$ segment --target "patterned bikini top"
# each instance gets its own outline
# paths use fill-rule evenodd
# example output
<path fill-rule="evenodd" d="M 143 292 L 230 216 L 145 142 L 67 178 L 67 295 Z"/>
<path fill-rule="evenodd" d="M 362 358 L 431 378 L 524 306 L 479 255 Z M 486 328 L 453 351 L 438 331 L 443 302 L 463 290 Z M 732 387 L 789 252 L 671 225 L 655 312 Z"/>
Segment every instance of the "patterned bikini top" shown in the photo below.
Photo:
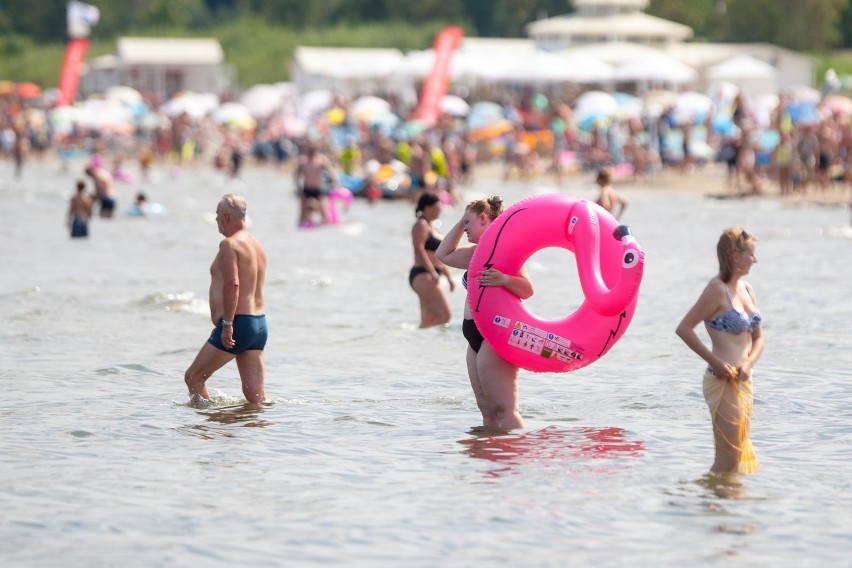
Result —
<path fill-rule="evenodd" d="M 750 316 L 743 311 L 735 309 L 732 304 L 732 299 L 726 285 L 726 293 L 731 304 L 731 309 L 713 319 L 705 320 L 705 324 L 711 328 L 733 334 L 739 334 L 745 332 L 751 333 L 761 325 L 762 319 L 760 312 L 757 310 Z"/>
<path fill-rule="evenodd" d="M 462 278 L 462 284 L 465 290 L 467 289 L 468 285 L 468 271 L 464 271 Z"/>

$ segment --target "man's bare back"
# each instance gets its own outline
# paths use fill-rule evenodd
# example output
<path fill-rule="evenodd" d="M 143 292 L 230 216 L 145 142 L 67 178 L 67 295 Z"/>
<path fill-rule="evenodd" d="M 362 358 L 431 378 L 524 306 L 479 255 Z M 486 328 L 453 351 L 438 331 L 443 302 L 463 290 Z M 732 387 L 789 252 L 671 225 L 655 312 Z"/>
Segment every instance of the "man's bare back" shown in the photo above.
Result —
<path fill-rule="evenodd" d="M 211 319 L 215 325 L 222 319 L 229 319 L 226 313 L 255 315 L 263 313 L 264 307 L 263 289 L 266 267 L 266 255 L 260 243 L 246 229 L 240 231 L 220 241 L 219 251 L 211 266 L 211 282 L 209 296 Z M 235 298 L 228 292 L 236 285 L 235 304 L 233 311 L 229 309 Z"/>

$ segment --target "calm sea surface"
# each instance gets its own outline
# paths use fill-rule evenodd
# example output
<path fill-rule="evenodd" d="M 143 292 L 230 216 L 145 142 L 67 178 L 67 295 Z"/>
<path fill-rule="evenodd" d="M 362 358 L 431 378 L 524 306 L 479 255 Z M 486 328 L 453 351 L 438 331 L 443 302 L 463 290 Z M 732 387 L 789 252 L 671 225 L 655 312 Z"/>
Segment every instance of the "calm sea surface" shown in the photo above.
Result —
<path fill-rule="evenodd" d="M 5 566 L 476 566 L 707 566 L 730 563 L 759 566 L 852 566 L 852 301 L 852 236 L 848 208 L 761 201 L 710 200 L 699 194 L 619 187 L 631 202 L 624 218 L 648 255 L 639 305 L 628 333 L 604 359 L 566 375 L 520 375 L 521 409 L 528 429 L 515 435 L 489 438 L 470 431 L 480 422 L 464 367 L 461 289 L 452 294 L 453 320 L 447 329 L 418 330 L 418 303 L 407 282 L 413 209 L 409 203 L 356 201 L 339 226 L 298 231 L 290 173 L 255 168 L 233 182 L 206 170 L 160 171 L 158 181 L 120 185 L 117 218 L 92 221 L 90 239 L 71 242 L 62 223 L 80 163 L 63 173 L 58 164 L 30 165 L 21 180 L 13 182 L 10 164 L 0 164 L 0 386 L 0 500 L 0 562 Z M 716 480 L 705 475 L 714 455 L 709 417 L 701 392 L 702 362 L 673 335 L 675 326 L 716 270 L 715 242 L 723 227 L 741 223 L 758 236 L 758 263 L 750 274 L 765 321 L 766 350 L 755 371 L 756 399 L 752 437 L 763 468 L 755 476 Z M 242 406 L 237 369 L 232 363 L 209 380 L 215 408 L 189 408 L 182 375 L 211 330 L 207 306 L 208 269 L 220 240 L 213 215 L 219 196 L 231 190 L 247 195 L 251 227 L 268 251 L 267 312 L 272 335 L 266 349 L 268 403 L 259 409 Z M 543 316 L 567 315 L 581 300 L 570 253 L 546 249 L 527 263 L 538 292 L 530 304 Z M 554 189 L 547 182 L 495 184 L 481 180 L 464 191 L 465 200 L 499 191 L 509 202 Z M 167 209 L 160 218 L 130 218 L 124 213 L 139 188 Z M 594 187 L 585 181 L 561 190 L 593 199 Z M 443 216 L 446 231 L 462 212 L 448 208 Z"/>

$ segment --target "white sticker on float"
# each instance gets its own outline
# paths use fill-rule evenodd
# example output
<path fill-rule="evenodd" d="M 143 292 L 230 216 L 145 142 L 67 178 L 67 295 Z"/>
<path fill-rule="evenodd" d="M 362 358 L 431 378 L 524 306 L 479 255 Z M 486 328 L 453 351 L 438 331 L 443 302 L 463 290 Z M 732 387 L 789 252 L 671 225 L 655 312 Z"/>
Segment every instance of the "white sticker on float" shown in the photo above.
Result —
<path fill-rule="evenodd" d="M 493 320 L 494 324 L 502 327 L 507 328 L 511 325 L 511 319 L 503 316 L 496 315 Z"/>
<path fill-rule="evenodd" d="M 508 340 L 510 345 L 547 358 L 555 358 L 564 362 L 582 359 L 582 348 L 575 345 L 572 349 L 572 344 L 569 339 L 518 320 Z"/>

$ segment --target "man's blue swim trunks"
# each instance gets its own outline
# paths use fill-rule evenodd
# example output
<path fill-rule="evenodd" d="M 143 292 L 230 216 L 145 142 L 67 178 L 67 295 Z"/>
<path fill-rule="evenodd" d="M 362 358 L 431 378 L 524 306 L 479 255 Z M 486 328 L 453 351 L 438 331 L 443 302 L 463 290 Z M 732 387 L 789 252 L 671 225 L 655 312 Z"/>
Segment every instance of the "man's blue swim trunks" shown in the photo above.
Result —
<path fill-rule="evenodd" d="M 268 330 L 265 315 L 249 315 L 239 314 L 234 316 L 233 327 L 233 337 L 235 341 L 234 347 L 227 350 L 221 342 L 221 335 L 223 327 L 221 320 L 214 328 L 208 340 L 210 344 L 219 349 L 235 355 L 247 350 L 263 350 L 268 337 Z"/>

